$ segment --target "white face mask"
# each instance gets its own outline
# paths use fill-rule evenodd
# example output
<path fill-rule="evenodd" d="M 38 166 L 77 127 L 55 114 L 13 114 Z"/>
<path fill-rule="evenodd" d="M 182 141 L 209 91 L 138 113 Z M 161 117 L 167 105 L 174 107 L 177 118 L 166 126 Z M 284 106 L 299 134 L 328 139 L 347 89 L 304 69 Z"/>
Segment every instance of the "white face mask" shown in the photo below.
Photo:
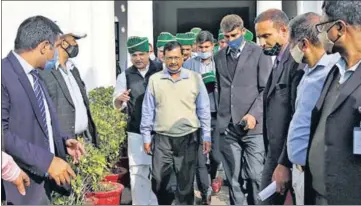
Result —
<path fill-rule="evenodd" d="M 327 53 L 327 54 L 331 54 L 334 52 L 332 51 L 335 43 L 331 41 L 328 37 L 328 32 L 326 31 L 324 31 L 319 34 L 318 33 L 318 38 L 322 44 L 324 48 Z"/>
<path fill-rule="evenodd" d="M 299 47 L 297 43 L 290 51 L 291 56 L 292 56 L 295 61 L 296 62 L 300 64 L 300 62 L 301 64 L 304 57 L 304 53 Z"/>

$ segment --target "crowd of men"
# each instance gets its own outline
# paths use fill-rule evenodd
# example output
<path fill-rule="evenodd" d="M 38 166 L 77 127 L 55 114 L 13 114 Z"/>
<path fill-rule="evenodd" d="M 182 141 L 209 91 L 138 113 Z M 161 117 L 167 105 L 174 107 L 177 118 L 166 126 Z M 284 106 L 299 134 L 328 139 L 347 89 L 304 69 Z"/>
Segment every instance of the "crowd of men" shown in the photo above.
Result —
<path fill-rule="evenodd" d="M 232 205 L 254 204 L 283 205 L 288 194 L 294 195 L 296 205 L 311 204 L 323 205 L 332 204 L 360 204 L 361 178 L 361 14 L 361 1 L 324 1 L 321 15 L 311 12 L 299 15 L 290 20 L 282 10 L 268 9 L 255 18 L 255 32 L 259 44 L 254 43 L 253 34 L 245 27 L 241 17 L 233 14 L 225 16 L 221 21 L 217 41 L 211 33 L 200 28 L 193 28 L 190 32 L 173 35 L 164 31 L 158 36 L 156 44 L 157 56 L 146 37 L 133 36 L 128 38 L 127 47 L 133 65 L 118 75 L 113 97 L 114 108 L 128 112 L 127 130 L 132 200 L 133 205 L 145 205 L 194 204 L 194 181 L 196 181 L 204 205 L 211 204 L 211 194 L 219 192 L 223 178 L 219 176 L 217 170 L 223 168 L 229 188 L 229 201 Z M 2 127 L 4 135 L 2 172 L 7 201 L 16 204 L 49 204 L 51 200 L 50 193 L 55 190 L 65 195 L 69 188 L 69 180 L 76 175 L 65 160 L 67 153 L 77 162 L 85 150 L 76 139 L 82 137 L 95 145 L 99 144 L 91 114 L 84 84 L 75 65 L 70 61 L 80 52 L 76 41 L 86 36 L 62 31 L 53 21 L 37 15 L 26 20 L 19 27 L 14 48 L 2 62 Z M 276 193 L 262 202 L 257 194 L 272 183 L 276 182 Z"/>

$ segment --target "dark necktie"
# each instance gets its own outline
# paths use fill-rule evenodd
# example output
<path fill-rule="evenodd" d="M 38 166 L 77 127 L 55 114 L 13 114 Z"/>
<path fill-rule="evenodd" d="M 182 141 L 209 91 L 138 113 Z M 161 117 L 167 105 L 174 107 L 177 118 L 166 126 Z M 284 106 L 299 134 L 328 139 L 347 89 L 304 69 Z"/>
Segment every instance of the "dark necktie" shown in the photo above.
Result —
<path fill-rule="evenodd" d="M 279 61 L 276 57 L 274 64 L 272 68 L 272 80 L 274 81 L 278 81 L 276 80 L 275 79 L 275 75 L 277 71 L 278 63 L 279 65 Z"/>
<path fill-rule="evenodd" d="M 38 71 L 34 69 L 30 72 L 34 79 L 34 91 L 37 101 L 40 111 L 42 124 L 43 124 L 47 137 L 48 135 L 48 130 L 46 122 L 46 115 L 44 101 L 44 96 L 43 91 L 40 84 L 39 79 L 39 75 Z"/>
<path fill-rule="evenodd" d="M 230 53 L 232 58 L 235 59 L 239 58 L 237 56 L 238 52 L 239 54 L 239 49 L 230 49 Z"/>

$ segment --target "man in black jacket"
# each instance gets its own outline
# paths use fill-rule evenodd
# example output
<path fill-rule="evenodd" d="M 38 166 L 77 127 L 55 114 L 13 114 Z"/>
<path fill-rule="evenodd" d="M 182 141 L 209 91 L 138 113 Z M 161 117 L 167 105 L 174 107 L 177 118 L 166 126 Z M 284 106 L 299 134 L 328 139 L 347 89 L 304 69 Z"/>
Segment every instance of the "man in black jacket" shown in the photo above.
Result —
<path fill-rule="evenodd" d="M 226 15 L 221 22 L 221 28 L 228 43 L 227 47 L 219 51 L 215 56 L 216 74 L 218 87 L 219 99 L 217 118 L 218 133 L 220 134 L 220 149 L 222 156 L 222 161 L 225 173 L 230 186 L 230 204 L 243 205 L 245 199 L 245 195 L 242 189 L 245 180 L 249 180 L 251 187 L 247 187 L 248 199 L 248 204 L 255 204 L 256 198 L 260 188 L 261 180 L 261 175 L 263 168 L 265 150 L 262 133 L 263 101 L 263 93 L 271 68 L 271 58 L 263 54 L 262 49 L 252 42 L 247 42 L 244 37 L 246 30 L 243 24 L 243 20 L 237 15 Z"/>
<path fill-rule="evenodd" d="M 162 64 L 155 61 L 150 60 L 149 55 L 149 45 L 147 37 L 130 37 L 127 42 L 128 50 L 131 56 L 131 61 L 133 65 L 118 76 L 115 90 L 113 96 L 114 107 L 121 110 L 127 107 L 128 115 L 127 131 L 128 139 L 128 151 L 131 183 L 132 203 L 134 205 L 157 205 L 158 203 L 156 197 L 152 191 L 150 176 L 151 160 L 151 156 L 145 153 L 143 147 L 143 138 L 140 132 L 140 126 L 142 110 L 142 105 L 147 84 L 150 76 L 155 73 L 162 70 Z"/>
<path fill-rule="evenodd" d="M 86 34 L 67 33 L 57 49 L 52 61 L 48 62 L 45 67 L 45 70 L 40 72 L 40 76 L 44 82 L 58 114 L 60 124 L 62 131 L 72 136 L 77 138 L 81 137 L 97 146 L 99 143 L 99 139 L 96 131 L 96 127 L 92 118 L 85 84 L 81 78 L 79 71 L 71 59 L 77 56 L 79 52 L 79 46 L 76 40 L 86 37 Z"/>
<path fill-rule="evenodd" d="M 290 170 L 291 164 L 288 158 L 286 145 L 288 129 L 294 110 L 294 106 L 297 86 L 303 74 L 304 65 L 300 65 L 296 63 L 290 54 L 288 43 L 289 39 L 288 23 L 289 19 L 283 11 L 276 9 L 270 9 L 260 14 L 255 21 L 255 30 L 261 46 L 265 54 L 271 56 L 276 56 L 268 82 L 264 91 L 264 112 L 263 131 L 266 153 L 266 160 L 262 176 L 262 190 L 274 181 L 276 181 L 278 194 L 275 195 L 263 202 L 265 204 L 272 204 L 283 205 L 286 194 L 290 185 Z"/>
<path fill-rule="evenodd" d="M 327 53 L 334 53 L 339 52 L 342 58 L 331 70 L 327 78 L 319 99 L 313 111 L 311 121 L 311 131 L 305 170 L 305 204 L 328 205 L 361 205 L 360 193 L 361 189 L 361 148 L 360 146 L 361 134 L 361 40 L 360 36 L 361 30 L 361 2 L 357 1 L 324 1 L 322 8 L 324 12 L 320 22 L 316 27 L 319 33 L 319 38 L 323 45 Z"/>

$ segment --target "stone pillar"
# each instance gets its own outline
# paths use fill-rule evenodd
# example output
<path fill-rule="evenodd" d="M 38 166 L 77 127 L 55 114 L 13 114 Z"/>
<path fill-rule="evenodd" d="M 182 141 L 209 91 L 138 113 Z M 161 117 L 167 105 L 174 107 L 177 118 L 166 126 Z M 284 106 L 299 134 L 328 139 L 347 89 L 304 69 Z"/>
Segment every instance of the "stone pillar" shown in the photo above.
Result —
<path fill-rule="evenodd" d="M 278 9 L 282 9 L 282 1 L 257 1 L 257 15 L 258 15 L 264 11 L 268 9 L 272 9 L 273 8 Z"/>
<path fill-rule="evenodd" d="M 313 12 L 317 13 L 321 15 L 322 13 L 322 5 L 323 1 L 297 1 L 297 13 L 298 15 L 309 12 Z"/>

